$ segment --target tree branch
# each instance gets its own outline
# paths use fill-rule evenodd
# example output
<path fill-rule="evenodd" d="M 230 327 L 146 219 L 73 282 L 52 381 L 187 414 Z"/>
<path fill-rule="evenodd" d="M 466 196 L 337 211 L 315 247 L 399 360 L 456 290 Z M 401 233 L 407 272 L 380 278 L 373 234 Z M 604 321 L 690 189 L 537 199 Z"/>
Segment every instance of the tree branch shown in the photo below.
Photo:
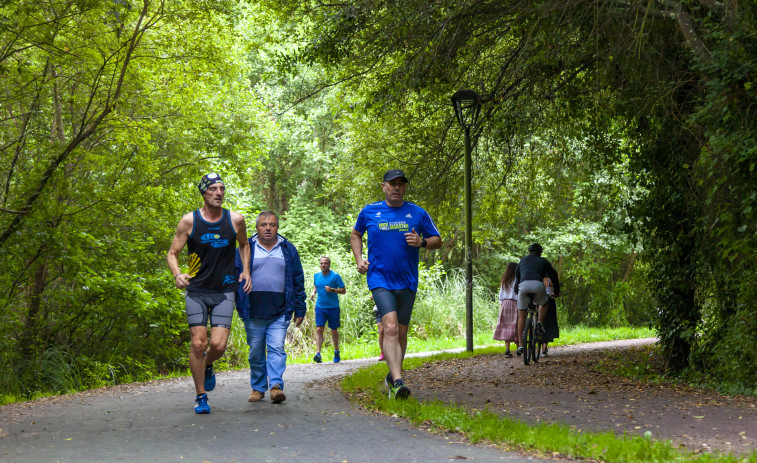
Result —
<path fill-rule="evenodd" d="M 27 210 L 23 210 L 19 211 L 5 208 L 6 207 L 0 207 L 0 212 L 4 212 L 5 213 L 21 215 L 27 214 L 31 211 Z"/>
<path fill-rule="evenodd" d="M 132 56 L 141 39 L 148 28 L 155 24 L 156 20 L 162 13 L 162 0 L 160 11 L 153 20 L 143 25 L 142 23 L 146 20 L 152 0 L 144 0 L 141 12 L 133 30 L 131 37 L 124 43 L 128 45 L 120 70 L 118 79 L 113 93 L 108 95 L 105 101 L 105 105 L 101 113 L 88 124 L 86 116 L 82 118 L 82 123 L 77 134 L 66 147 L 50 164 L 42 176 L 35 190 L 29 197 L 22 209 L 31 211 L 43 191 L 57 169 L 80 144 L 95 132 L 99 124 L 115 109 L 115 105 L 119 100 L 126 73 L 131 61 Z M 26 214 L 17 214 L 0 237 L 0 249 L 21 224 Z M 88 112 L 96 93 L 96 86 L 92 92 L 84 114 Z M 100 81 L 98 75 L 95 86 Z"/>

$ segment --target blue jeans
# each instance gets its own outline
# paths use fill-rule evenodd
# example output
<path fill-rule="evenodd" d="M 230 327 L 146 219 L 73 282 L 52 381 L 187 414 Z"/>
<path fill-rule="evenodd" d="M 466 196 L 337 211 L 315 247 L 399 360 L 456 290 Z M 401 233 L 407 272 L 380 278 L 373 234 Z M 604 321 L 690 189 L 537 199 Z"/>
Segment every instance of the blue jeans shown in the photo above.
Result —
<path fill-rule="evenodd" d="M 270 387 L 277 385 L 283 390 L 285 385 L 282 378 L 286 365 L 286 353 L 284 349 L 286 335 L 290 320 L 283 315 L 275 319 L 243 319 L 248 344 L 250 348 L 248 359 L 250 368 L 250 383 L 253 390 L 264 392 Z"/>

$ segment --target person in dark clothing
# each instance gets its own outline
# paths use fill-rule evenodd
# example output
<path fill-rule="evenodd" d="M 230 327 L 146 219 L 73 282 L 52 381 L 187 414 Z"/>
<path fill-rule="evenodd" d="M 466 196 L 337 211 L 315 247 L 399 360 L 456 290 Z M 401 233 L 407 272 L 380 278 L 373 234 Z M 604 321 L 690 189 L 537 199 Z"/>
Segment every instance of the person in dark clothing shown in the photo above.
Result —
<path fill-rule="evenodd" d="M 539 315 L 537 323 L 537 333 L 544 333 L 543 322 L 546 315 L 548 297 L 544 283 L 545 276 L 549 278 L 554 286 L 554 297 L 558 296 L 560 291 L 559 280 L 557 273 L 549 262 L 541 256 L 543 249 L 539 243 L 533 243 L 528 248 L 529 254 L 521 259 L 516 269 L 514 289 L 518 299 L 518 332 L 522 333 L 525 325 L 526 313 L 530 299 L 529 295 L 533 295 L 533 302 L 539 306 Z M 516 354 L 521 355 L 523 351 L 522 340 Z"/>
<path fill-rule="evenodd" d="M 249 272 L 245 271 L 237 277 L 234 264 L 235 254 L 239 254 L 245 263 L 249 263 L 250 254 L 245 221 L 241 214 L 222 208 L 226 189 L 221 177 L 215 173 L 210 173 L 202 177 L 198 187 L 204 202 L 203 207 L 183 216 L 178 225 L 175 236 L 167 255 L 167 262 L 176 287 L 185 291 L 186 314 L 191 336 L 191 345 L 189 364 L 196 391 L 195 414 L 210 414 L 207 392 L 213 390 L 216 382 L 213 362 L 223 355 L 227 345 L 235 301 L 235 292 L 242 282 L 240 292 L 249 293 L 251 289 Z M 179 267 L 178 256 L 186 245 L 189 252 L 189 268 L 185 272 Z M 207 322 L 211 323 L 211 336 L 208 344 Z"/>
<path fill-rule="evenodd" d="M 545 332 L 542 338 L 542 356 L 548 356 L 548 343 L 553 341 L 559 337 L 559 329 L 556 310 L 556 302 L 554 297 L 548 297 L 547 308 L 543 324 Z M 546 291 L 549 296 L 553 296 L 554 286 L 550 278 L 546 278 L 545 281 Z"/>

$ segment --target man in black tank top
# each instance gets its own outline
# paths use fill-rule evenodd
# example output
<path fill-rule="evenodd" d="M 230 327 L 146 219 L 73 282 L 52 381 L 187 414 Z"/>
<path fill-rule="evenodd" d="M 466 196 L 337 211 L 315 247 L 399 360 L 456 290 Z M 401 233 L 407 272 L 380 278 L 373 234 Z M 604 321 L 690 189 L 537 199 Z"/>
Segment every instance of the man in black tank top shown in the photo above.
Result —
<path fill-rule="evenodd" d="M 198 187 L 204 202 L 202 208 L 184 215 L 178 224 L 177 231 L 167 255 L 167 260 L 177 288 L 186 290 L 185 296 L 187 319 L 190 328 L 191 342 L 189 364 L 196 390 L 195 413 L 200 414 L 210 413 L 206 392 L 215 388 L 215 373 L 211 364 L 225 353 L 235 302 L 235 294 L 240 282 L 244 280 L 243 290 L 248 294 L 252 287 L 249 271 L 250 246 L 247 237 L 245 220 L 241 214 L 222 208 L 225 192 L 225 186 L 219 174 L 211 173 L 203 177 Z M 179 266 L 178 257 L 186 244 L 189 252 L 188 270 L 184 273 Z M 239 251 L 245 271 L 238 278 L 235 266 L 236 243 L 239 243 Z M 207 323 L 209 318 L 211 323 L 210 345 L 208 347 Z"/>

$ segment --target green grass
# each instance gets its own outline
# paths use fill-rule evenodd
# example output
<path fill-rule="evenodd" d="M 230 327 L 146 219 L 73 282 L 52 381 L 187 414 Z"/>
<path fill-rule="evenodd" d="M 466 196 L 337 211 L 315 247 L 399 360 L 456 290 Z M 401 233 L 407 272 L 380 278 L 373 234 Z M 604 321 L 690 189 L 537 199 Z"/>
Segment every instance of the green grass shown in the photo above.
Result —
<path fill-rule="evenodd" d="M 48 377 L 56 380 L 58 386 L 55 390 L 39 391 L 29 394 L 16 393 L 10 388 L 6 388 L 0 396 L 0 405 L 30 400 L 89 388 L 82 384 L 79 369 L 73 368 L 67 363 L 55 357 L 56 361 Z M 553 345 L 648 337 L 654 336 L 654 332 L 644 328 L 597 328 L 576 327 L 561 330 L 561 337 Z M 228 349 L 224 356 L 215 363 L 217 371 L 222 371 L 248 368 L 247 357 L 248 349 L 241 321 L 234 316 L 234 325 L 231 331 Z M 408 349 L 408 353 L 417 353 L 464 348 L 466 344 L 465 337 L 441 337 L 420 339 L 415 332 L 410 334 Z M 341 355 L 343 360 L 378 357 L 379 351 L 376 334 L 372 334 L 347 343 L 341 343 Z M 314 340 L 307 339 L 307 330 L 293 330 L 296 347 L 288 346 L 288 363 L 294 364 L 310 363 L 314 354 Z M 478 349 L 482 346 L 497 346 L 497 351 L 504 351 L 504 343 L 492 339 L 492 330 L 481 330 L 474 333 L 474 344 Z M 151 375 L 150 379 L 156 380 L 190 375 L 188 368 L 160 375 Z M 331 361 L 333 353 L 329 333 L 326 332 L 323 353 L 325 362 Z"/>
<path fill-rule="evenodd" d="M 343 390 L 351 394 L 354 400 L 371 409 L 406 418 L 414 424 L 428 426 L 433 430 L 459 432 L 474 443 L 483 440 L 511 448 L 547 456 L 557 453 L 564 456 L 610 462 L 757 462 L 757 451 L 748 456 L 739 457 L 728 454 L 697 454 L 679 451 L 671 447 L 671 443 L 638 436 L 618 436 L 611 432 L 585 432 L 560 424 L 530 424 L 507 417 L 502 417 L 488 410 L 474 411 L 436 401 L 419 401 L 414 398 L 404 401 L 389 400 L 382 382 L 387 368 L 382 365 L 373 365 L 359 370 L 342 381 Z M 486 348 L 475 353 L 441 354 L 426 358 L 408 358 L 405 362 L 405 369 L 417 368 L 427 363 L 450 358 L 465 358 L 475 355 L 496 353 L 501 348 Z"/>
<path fill-rule="evenodd" d="M 560 330 L 560 338 L 549 345 L 565 345 L 590 342 L 643 338 L 655 336 L 655 332 L 647 328 L 630 327 L 610 328 L 589 328 L 580 326 Z M 466 348 L 466 338 L 438 338 L 420 339 L 411 333 L 408 340 L 408 353 L 415 353 Z M 377 338 L 363 338 L 351 343 L 340 343 L 341 356 L 343 360 L 363 358 L 378 357 L 379 353 Z M 474 332 L 474 346 L 500 346 L 503 352 L 505 343 L 492 339 L 493 330 L 489 331 Z M 309 350 L 305 352 L 289 352 L 288 362 L 295 363 L 310 363 L 315 350 Z M 332 351 L 329 334 L 326 333 L 323 353 L 330 357 Z M 239 368 L 246 368 L 246 356 L 244 365 Z"/>

